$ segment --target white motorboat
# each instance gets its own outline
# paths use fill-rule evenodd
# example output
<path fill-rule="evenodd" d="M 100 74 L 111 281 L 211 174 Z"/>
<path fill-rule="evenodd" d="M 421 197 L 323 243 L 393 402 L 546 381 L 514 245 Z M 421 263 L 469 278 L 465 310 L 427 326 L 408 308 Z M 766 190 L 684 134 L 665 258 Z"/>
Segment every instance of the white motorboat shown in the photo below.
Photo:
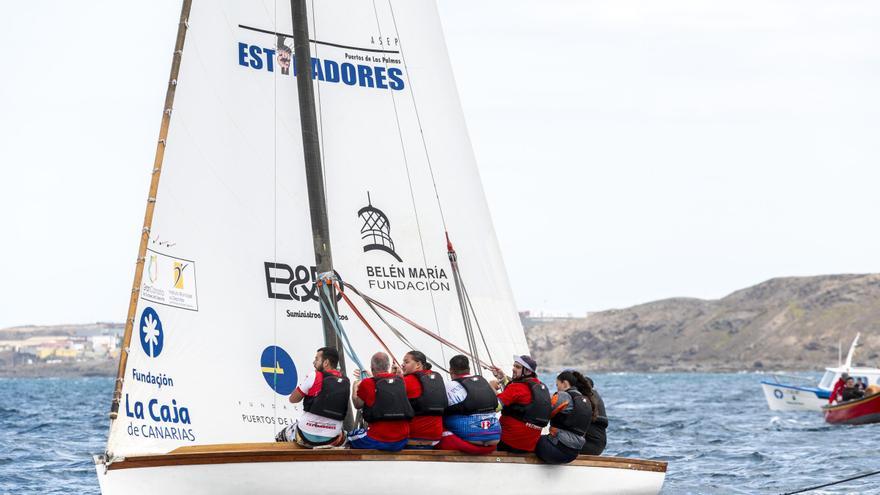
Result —
<path fill-rule="evenodd" d="M 852 367 L 852 359 L 861 334 L 857 334 L 849 349 L 845 362 L 835 367 L 828 367 L 818 383 L 806 377 L 791 375 L 773 374 L 771 380 L 765 380 L 761 382 L 764 394 L 770 409 L 776 411 L 812 411 L 821 412 L 823 407 L 829 403 L 834 386 L 844 373 L 867 385 L 880 385 L 880 369 L 869 367 Z"/>

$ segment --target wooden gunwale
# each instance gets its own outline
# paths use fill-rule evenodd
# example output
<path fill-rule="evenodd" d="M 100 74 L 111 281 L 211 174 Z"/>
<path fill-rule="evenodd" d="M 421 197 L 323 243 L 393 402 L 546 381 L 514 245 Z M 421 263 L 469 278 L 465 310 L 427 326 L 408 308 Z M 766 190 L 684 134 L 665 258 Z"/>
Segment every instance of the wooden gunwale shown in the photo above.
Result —
<path fill-rule="evenodd" d="M 830 405 L 823 406 L 823 411 L 835 411 L 845 409 L 874 400 L 880 398 L 880 393 L 877 393 L 864 397 L 860 399 L 848 401 L 834 405 Z"/>
<path fill-rule="evenodd" d="M 275 443 L 258 443 L 254 444 L 233 444 L 184 447 L 165 454 L 126 457 L 122 460 L 113 462 L 106 467 L 110 470 L 171 466 L 271 462 L 329 462 L 352 461 L 393 461 L 526 464 L 543 464 L 534 454 L 517 454 L 498 452 L 484 456 L 471 456 L 452 451 L 413 451 L 385 452 L 373 450 L 327 449 L 302 449 L 293 444 Z M 580 456 L 568 466 L 608 468 L 666 473 L 667 463 L 659 461 L 598 456 Z"/>

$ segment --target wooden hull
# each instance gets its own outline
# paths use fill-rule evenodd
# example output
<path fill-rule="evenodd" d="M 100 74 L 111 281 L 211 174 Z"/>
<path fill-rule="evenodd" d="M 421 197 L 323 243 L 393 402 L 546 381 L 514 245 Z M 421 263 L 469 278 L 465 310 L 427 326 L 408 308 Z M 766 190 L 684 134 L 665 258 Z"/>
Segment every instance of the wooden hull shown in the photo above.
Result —
<path fill-rule="evenodd" d="M 361 495 L 415 489 L 422 495 L 447 495 L 464 491 L 480 493 L 527 493 L 547 490 L 555 495 L 656 494 L 662 489 L 667 463 L 623 458 L 583 456 L 569 465 L 555 466 L 543 464 L 532 455 L 497 453 L 490 456 L 469 456 L 447 451 L 407 451 L 396 453 L 353 450 L 303 450 L 287 444 L 245 444 L 180 449 L 165 455 L 131 457 L 106 465 L 102 458 L 96 457 L 96 470 L 103 495 L 176 494 L 221 494 L 259 493 L 263 495 L 287 495 L 309 493 Z"/>
<path fill-rule="evenodd" d="M 850 424 L 854 425 L 880 422 L 880 394 L 876 394 L 857 400 L 850 401 L 836 405 L 823 407 L 826 422 L 833 424 Z"/>

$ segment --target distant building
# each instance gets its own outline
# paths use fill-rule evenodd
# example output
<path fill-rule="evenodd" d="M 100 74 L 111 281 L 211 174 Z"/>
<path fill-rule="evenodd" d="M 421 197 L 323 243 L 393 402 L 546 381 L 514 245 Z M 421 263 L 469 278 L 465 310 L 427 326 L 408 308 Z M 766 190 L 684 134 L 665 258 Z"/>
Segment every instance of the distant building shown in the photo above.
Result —
<path fill-rule="evenodd" d="M 114 335 L 97 335 L 89 338 L 92 350 L 97 354 L 113 354 L 118 348 L 118 337 Z"/>

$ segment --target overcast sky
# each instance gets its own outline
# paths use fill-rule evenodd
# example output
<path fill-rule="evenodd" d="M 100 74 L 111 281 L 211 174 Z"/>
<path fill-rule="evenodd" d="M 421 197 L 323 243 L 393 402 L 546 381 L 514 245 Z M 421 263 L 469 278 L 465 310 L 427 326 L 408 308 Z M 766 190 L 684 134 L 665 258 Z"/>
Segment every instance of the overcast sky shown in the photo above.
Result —
<path fill-rule="evenodd" d="M 467 121 L 519 308 L 577 314 L 675 296 L 714 298 L 776 276 L 880 271 L 878 215 L 880 205 L 880 1 L 693 0 L 440 0 L 441 14 Z M 179 0 L 74 2 L 33 0 L 26 2 L 0 2 L 2 60 L 0 94 L 0 326 L 124 320 L 179 9 Z"/>

